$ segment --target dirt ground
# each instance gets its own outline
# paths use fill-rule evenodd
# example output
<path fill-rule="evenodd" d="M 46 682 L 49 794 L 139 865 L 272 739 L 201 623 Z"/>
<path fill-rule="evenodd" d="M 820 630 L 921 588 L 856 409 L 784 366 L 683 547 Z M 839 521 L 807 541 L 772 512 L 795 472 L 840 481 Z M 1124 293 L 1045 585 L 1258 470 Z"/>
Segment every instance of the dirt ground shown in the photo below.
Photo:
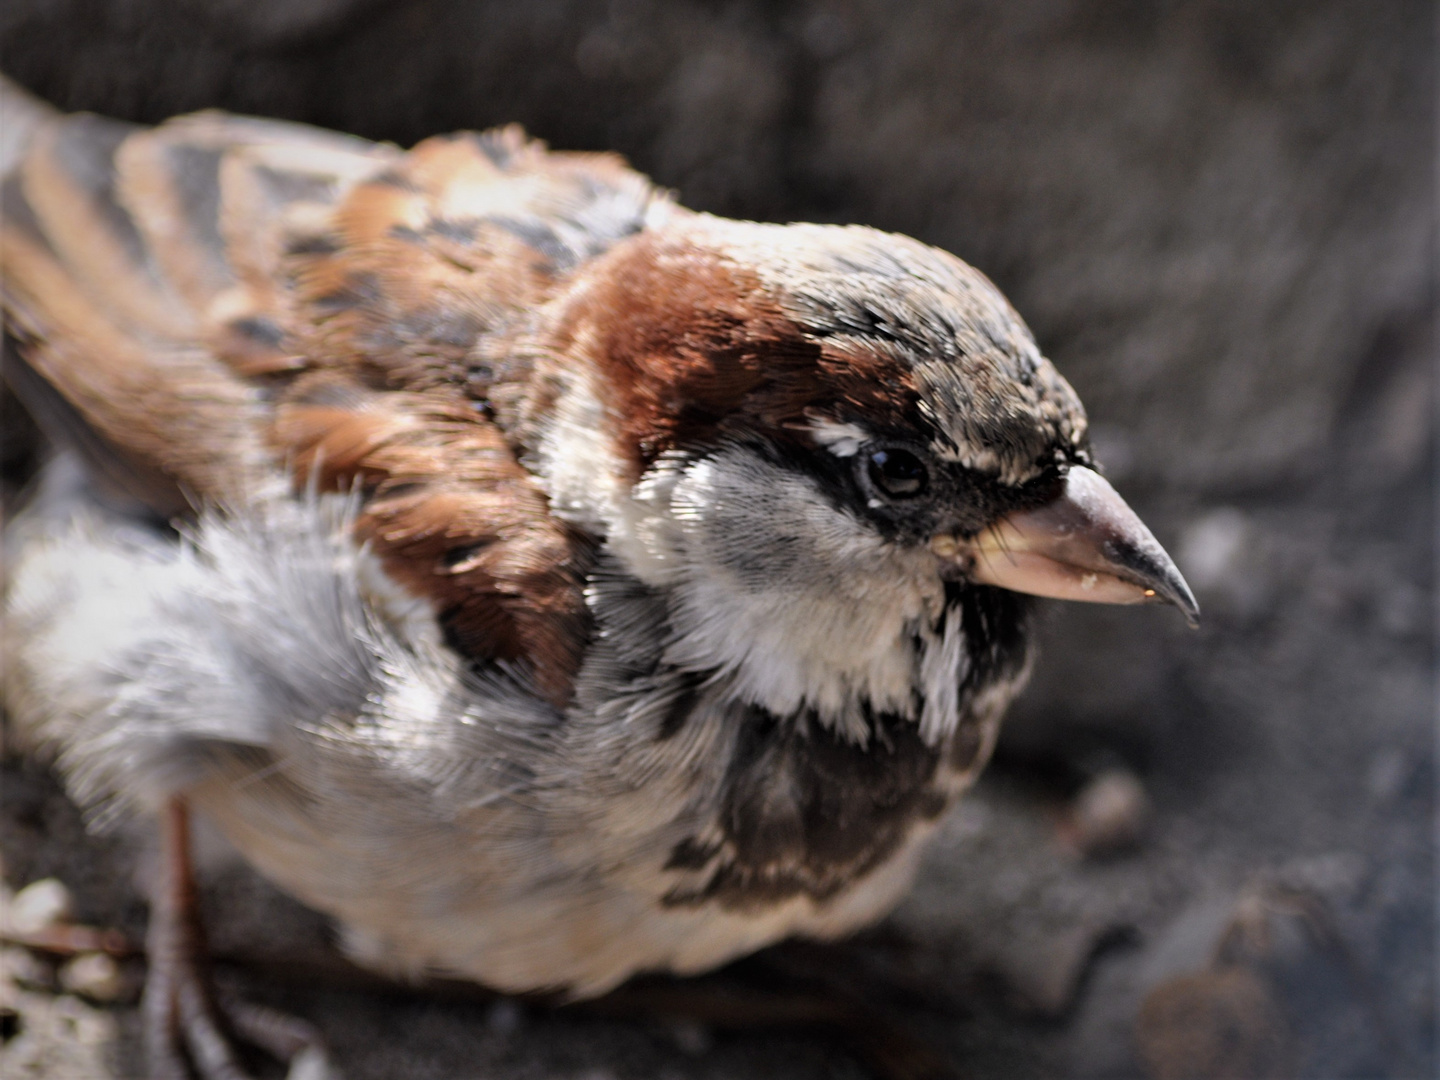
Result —
<path fill-rule="evenodd" d="M 787 945 L 704 980 L 642 982 L 588 1009 L 497 1000 L 457 987 L 379 987 L 336 965 L 328 928 L 207 843 L 206 898 L 226 981 L 316 1022 L 351 1080 L 688 1077 L 1428 1077 L 1436 1075 L 1435 651 L 1435 5 L 1426 3 L 1032 0 L 962 3 L 486 0 L 9 0 L 0 14 L 0 68 L 53 104 L 145 121 L 208 106 L 304 120 L 405 144 L 437 131 L 519 121 L 557 147 L 618 149 L 694 207 L 758 219 L 864 222 L 952 249 L 997 280 L 1088 405 L 1107 472 L 1176 558 L 1205 610 L 1197 633 L 1171 612 L 1056 606 L 1046 614 L 1041 661 L 984 782 L 947 820 L 913 894 L 885 924 L 845 945 Z M 0 949 L 0 1076 L 54 1080 L 138 1075 L 133 960 L 104 981 L 46 955 Z M 142 824 L 92 838 L 42 765 L 9 757 L 0 776 L 0 851 L 8 890 L 53 876 L 68 886 L 78 921 L 142 937 L 148 836 Z M 33 433 L 8 400 L 0 417 L 0 464 L 11 496 L 35 461 Z"/>

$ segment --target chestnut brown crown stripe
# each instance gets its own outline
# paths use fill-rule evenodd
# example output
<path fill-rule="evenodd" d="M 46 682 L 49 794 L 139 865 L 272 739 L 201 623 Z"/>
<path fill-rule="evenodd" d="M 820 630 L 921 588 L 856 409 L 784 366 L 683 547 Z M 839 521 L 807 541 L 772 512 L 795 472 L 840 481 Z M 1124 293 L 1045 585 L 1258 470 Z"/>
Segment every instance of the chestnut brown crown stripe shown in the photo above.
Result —
<path fill-rule="evenodd" d="M 797 437 L 795 427 L 816 416 L 859 415 L 913 425 L 918 395 L 911 366 L 900 358 L 855 339 L 815 339 L 791 318 L 753 270 L 733 264 L 720 252 L 685 238 L 646 233 L 615 248 L 577 282 L 548 342 L 548 353 L 591 368 L 601 380 L 599 391 L 614 425 L 622 460 L 631 460 L 636 477 L 665 451 L 710 447 L 741 423 L 782 442 Z"/>

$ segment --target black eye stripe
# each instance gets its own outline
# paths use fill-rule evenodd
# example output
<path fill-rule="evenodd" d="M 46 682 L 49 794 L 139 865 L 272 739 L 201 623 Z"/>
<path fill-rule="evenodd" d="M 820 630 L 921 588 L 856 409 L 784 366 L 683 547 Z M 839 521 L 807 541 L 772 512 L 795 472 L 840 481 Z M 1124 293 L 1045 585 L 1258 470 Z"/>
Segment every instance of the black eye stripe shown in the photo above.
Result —
<path fill-rule="evenodd" d="M 1044 482 L 1033 481 L 1022 490 L 1007 487 L 991 476 L 933 457 L 928 446 L 935 436 L 927 430 L 919 433 L 930 441 L 909 438 L 906 432 L 887 431 L 859 447 L 854 455 L 838 456 L 829 448 L 809 441 L 758 439 L 744 445 L 768 463 L 808 477 L 831 507 L 863 519 L 888 540 L 909 544 L 925 543 L 938 530 L 972 535 L 993 522 L 1001 514 L 1047 501 Z M 880 485 L 872 471 L 872 455 L 905 451 L 925 468 L 925 482 L 919 493 L 893 494 Z"/>

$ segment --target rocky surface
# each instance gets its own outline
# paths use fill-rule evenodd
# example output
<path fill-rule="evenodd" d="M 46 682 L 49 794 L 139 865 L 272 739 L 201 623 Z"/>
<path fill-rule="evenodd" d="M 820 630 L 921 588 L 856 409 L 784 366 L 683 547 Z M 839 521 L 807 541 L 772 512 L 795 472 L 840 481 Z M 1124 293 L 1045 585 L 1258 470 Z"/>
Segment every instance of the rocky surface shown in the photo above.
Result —
<path fill-rule="evenodd" d="M 0 67 L 52 103 L 144 121 L 207 106 L 294 118 L 406 143 L 437 131 L 517 120 L 558 147 L 618 149 L 697 208 L 761 219 L 855 221 L 910 233 L 959 253 L 998 281 L 1087 403 L 1110 475 L 1175 555 L 1206 611 L 1195 634 L 1169 612 L 1057 607 L 1046 616 L 1045 653 L 984 784 L 949 820 L 913 896 L 880 930 L 822 954 L 785 948 L 704 985 L 765 1003 L 767 994 L 822 994 L 868 1005 L 877 1030 L 857 1038 L 852 1022 L 760 1027 L 711 1010 L 702 1021 L 654 1004 L 689 992 L 661 985 L 634 1018 L 305 981 L 242 969 L 245 990 L 315 1019 L 350 1077 L 802 1077 L 922 1074 L 927 1062 L 895 1049 L 894 1029 L 968 1077 L 1431 1076 L 1435 1074 L 1434 7 L 1426 2 L 1196 2 L 828 3 L 311 0 L 9 0 L 0 14 Z M 141 933 L 144 833 L 90 839 L 40 766 L 9 760 L 0 791 L 0 847 L 10 888 L 54 875 L 70 888 L 78 920 Z M 0 955 L 0 1074 L 53 1079 L 134 1074 L 134 1010 L 65 992 L 53 962 L 11 949 Z M 321 924 L 217 855 L 208 892 L 220 951 L 321 954 L 329 941 Z M 13 484 L 32 461 L 20 419 L 5 411 L 0 457 Z M 1124 842 L 1092 844 L 1096 804 Z"/>

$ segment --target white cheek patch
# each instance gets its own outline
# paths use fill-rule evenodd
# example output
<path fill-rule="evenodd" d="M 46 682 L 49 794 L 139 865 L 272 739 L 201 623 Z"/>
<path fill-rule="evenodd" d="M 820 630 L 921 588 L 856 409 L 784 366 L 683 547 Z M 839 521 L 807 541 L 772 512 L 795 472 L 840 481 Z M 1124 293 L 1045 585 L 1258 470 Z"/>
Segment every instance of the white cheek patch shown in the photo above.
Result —
<path fill-rule="evenodd" d="M 820 723 L 860 745 L 871 736 L 867 708 L 917 720 L 928 743 L 937 744 L 953 730 L 958 714 L 958 685 L 964 674 L 963 631 L 957 622 L 938 635 L 933 629 L 943 605 L 943 589 L 929 551 L 911 551 L 885 542 L 863 521 L 834 507 L 808 479 L 736 447 L 696 461 L 679 454 L 662 456 L 633 488 L 625 485 L 604 425 L 603 410 L 588 380 L 577 375 L 562 399 L 537 455 L 556 513 L 604 534 L 607 547 L 629 572 L 649 586 L 669 590 L 672 638 L 665 660 L 685 670 L 722 673 L 739 697 L 785 717 L 812 709 Z M 816 442 L 841 459 L 852 457 L 873 437 L 859 425 L 812 418 L 809 428 Z"/>
<path fill-rule="evenodd" d="M 820 722 L 860 744 L 871 734 L 863 706 L 915 719 L 918 628 L 931 625 L 943 601 L 942 587 L 929 555 L 885 543 L 869 526 L 831 505 L 809 480 L 737 448 L 691 466 L 673 490 L 672 517 L 678 526 L 684 568 L 674 581 L 671 608 L 673 638 L 665 659 L 684 670 L 723 672 L 739 697 L 784 717 L 813 709 Z"/>
<path fill-rule="evenodd" d="M 824 447 L 837 457 L 847 458 L 856 455 L 860 447 L 871 440 L 870 434 L 864 429 L 854 423 L 842 423 L 822 418 L 813 418 L 810 423 L 809 429 L 816 443 Z"/>

